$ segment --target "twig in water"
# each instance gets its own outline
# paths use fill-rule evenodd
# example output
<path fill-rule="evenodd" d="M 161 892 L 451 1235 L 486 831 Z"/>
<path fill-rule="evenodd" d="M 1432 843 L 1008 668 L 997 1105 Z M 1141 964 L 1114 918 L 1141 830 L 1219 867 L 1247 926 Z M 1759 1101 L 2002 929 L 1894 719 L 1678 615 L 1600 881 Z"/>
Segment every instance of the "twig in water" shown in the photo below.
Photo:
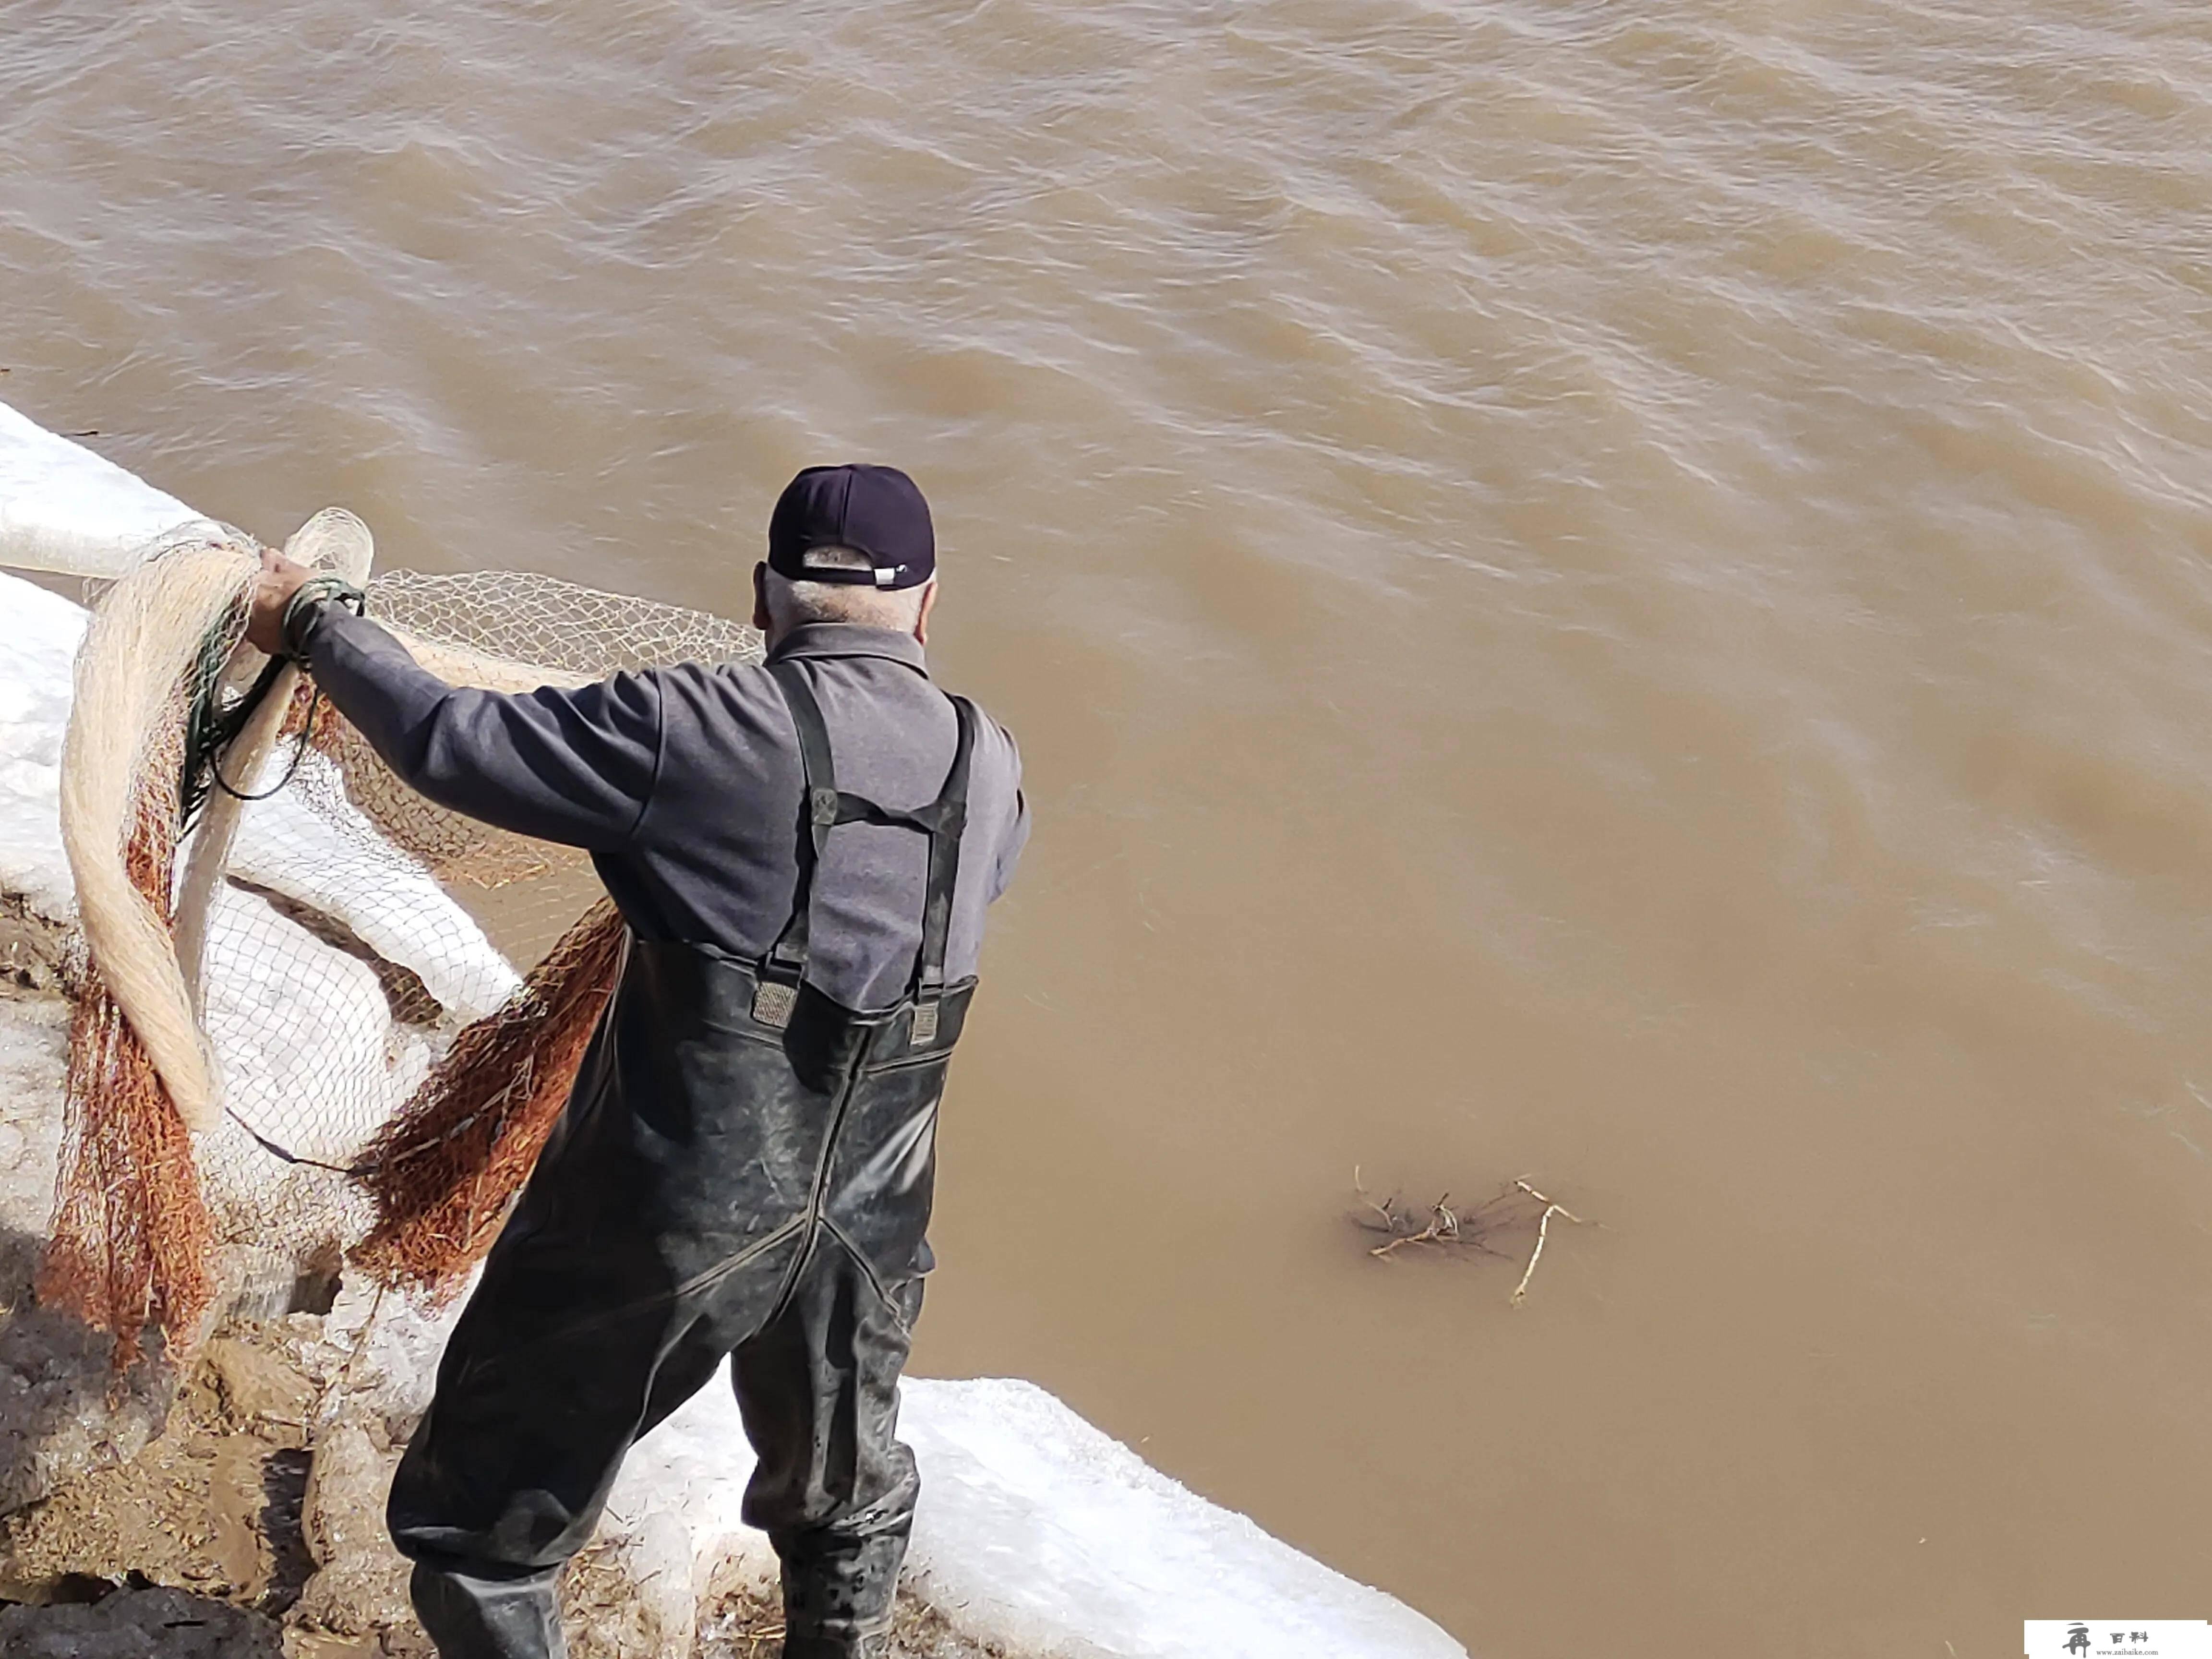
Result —
<path fill-rule="evenodd" d="M 1430 1206 L 1425 1221 L 1401 1207 L 1397 1193 L 1379 1203 L 1368 1196 L 1358 1166 L 1354 1167 L 1354 1188 L 1362 1206 L 1348 1218 L 1363 1231 L 1384 1236 L 1382 1243 L 1368 1247 L 1370 1256 L 1386 1261 L 1407 1246 L 1439 1251 L 1469 1250 L 1503 1256 L 1489 1240 L 1504 1230 L 1534 1222 L 1535 1243 L 1509 1302 L 1516 1308 L 1526 1299 L 1537 1265 L 1547 1244 L 1550 1223 L 1555 1215 L 1576 1224 L 1595 1225 L 1534 1187 L 1525 1176 L 1502 1186 L 1496 1195 L 1469 1208 L 1454 1209 L 1446 1193 Z"/>
<path fill-rule="evenodd" d="M 1385 1260 L 1407 1246 L 1428 1247 L 1442 1250 L 1466 1249 L 1492 1255 L 1502 1255 L 1487 1242 L 1489 1233 L 1516 1218 L 1502 1207 L 1520 1203 L 1522 1198 L 1510 1186 L 1502 1188 L 1497 1195 L 1471 1207 L 1454 1208 L 1449 1192 L 1441 1196 L 1421 1216 L 1401 1206 L 1398 1193 L 1379 1202 L 1368 1196 L 1358 1166 L 1354 1167 L 1354 1188 L 1362 1206 L 1349 1218 L 1363 1231 L 1383 1236 L 1383 1243 L 1368 1248 L 1371 1256 Z"/>
<path fill-rule="evenodd" d="M 1547 1241 L 1549 1222 L 1554 1214 L 1565 1217 L 1569 1222 L 1582 1225 L 1582 1218 L 1535 1189 L 1523 1178 L 1513 1182 L 1516 1187 L 1546 1206 L 1539 1220 L 1537 1240 L 1522 1278 L 1510 1298 L 1510 1304 L 1517 1307 L 1523 1302 L 1534 1274 Z"/>
<path fill-rule="evenodd" d="M 1355 1164 L 1354 1188 L 1365 1206 L 1375 1212 L 1382 1223 L 1381 1231 L 1395 1235 L 1399 1231 L 1400 1218 L 1395 1208 L 1395 1195 L 1380 1205 L 1368 1199 L 1361 1178 L 1361 1165 Z"/>
<path fill-rule="evenodd" d="M 1394 1237 L 1382 1244 L 1370 1249 L 1370 1255 L 1386 1257 L 1401 1247 L 1437 1243 L 1457 1243 L 1462 1236 L 1460 1217 L 1448 1207 L 1449 1193 L 1439 1198 L 1431 1207 L 1431 1219 L 1420 1231 Z M 1390 1212 L 1384 1211 L 1387 1219 Z"/>

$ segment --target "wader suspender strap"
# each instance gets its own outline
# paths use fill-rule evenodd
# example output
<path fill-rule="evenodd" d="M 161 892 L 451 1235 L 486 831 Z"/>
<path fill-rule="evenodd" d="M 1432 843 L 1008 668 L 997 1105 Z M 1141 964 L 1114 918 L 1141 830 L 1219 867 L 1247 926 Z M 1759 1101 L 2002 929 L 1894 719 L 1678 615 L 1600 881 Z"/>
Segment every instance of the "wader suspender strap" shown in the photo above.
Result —
<path fill-rule="evenodd" d="M 787 1024 L 809 957 L 812 884 L 831 829 L 854 821 L 909 829 L 929 836 L 930 854 L 921 939 L 908 995 L 915 1004 L 910 1041 L 918 1044 L 934 1041 L 961 842 L 964 831 L 969 775 L 977 715 L 966 698 L 951 696 L 959 725 L 956 751 L 939 796 L 930 805 L 908 812 L 838 790 L 826 723 L 804 675 L 788 659 L 770 664 L 767 671 L 784 697 L 794 723 L 804 775 L 803 824 L 796 843 L 798 873 L 792 914 L 762 965 L 753 1012 L 759 1022 L 779 1029 Z"/>

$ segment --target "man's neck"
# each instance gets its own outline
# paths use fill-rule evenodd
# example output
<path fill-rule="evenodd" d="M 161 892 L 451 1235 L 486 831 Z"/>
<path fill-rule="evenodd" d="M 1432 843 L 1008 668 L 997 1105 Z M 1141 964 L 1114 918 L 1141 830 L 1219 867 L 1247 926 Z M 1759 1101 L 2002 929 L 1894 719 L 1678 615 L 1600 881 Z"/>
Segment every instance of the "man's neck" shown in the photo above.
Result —
<path fill-rule="evenodd" d="M 924 666 L 924 646 L 916 633 L 841 622 L 810 621 L 768 633 L 765 653 L 772 659 L 784 654 L 884 656 L 919 668 Z"/>

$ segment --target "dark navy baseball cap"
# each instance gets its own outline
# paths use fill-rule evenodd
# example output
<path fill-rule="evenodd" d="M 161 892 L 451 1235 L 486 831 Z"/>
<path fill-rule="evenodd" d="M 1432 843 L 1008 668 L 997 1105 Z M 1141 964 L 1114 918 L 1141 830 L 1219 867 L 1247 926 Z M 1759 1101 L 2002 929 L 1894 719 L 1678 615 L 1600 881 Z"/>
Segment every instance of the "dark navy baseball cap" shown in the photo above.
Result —
<path fill-rule="evenodd" d="M 933 531 L 927 503 L 910 477 L 896 468 L 869 464 L 805 468 L 787 486 L 775 507 L 769 529 L 768 567 L 791 580 L 869 585 L 885 591 L 912 587 L 928 580 L 934 570 Z M 811 550 L 828 547 L 850 548 L 868 556 L 871 568 L 848 568 L 808 562 Z"/>

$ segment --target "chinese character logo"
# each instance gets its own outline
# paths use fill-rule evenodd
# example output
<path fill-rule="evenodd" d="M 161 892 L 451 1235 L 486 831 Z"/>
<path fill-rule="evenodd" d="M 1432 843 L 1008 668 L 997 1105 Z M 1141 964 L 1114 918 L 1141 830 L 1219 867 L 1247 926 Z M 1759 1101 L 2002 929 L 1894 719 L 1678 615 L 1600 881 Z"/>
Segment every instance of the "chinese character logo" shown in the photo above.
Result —
<path fill-rule="evenodd" d="M 2065 1651 L 2070 1654 L 2086 1656 L 2089 1651 L 2091 1642 L 2086 1624 L 2076 1623 L 2070 1626 L 2064 1648 Z"/>

